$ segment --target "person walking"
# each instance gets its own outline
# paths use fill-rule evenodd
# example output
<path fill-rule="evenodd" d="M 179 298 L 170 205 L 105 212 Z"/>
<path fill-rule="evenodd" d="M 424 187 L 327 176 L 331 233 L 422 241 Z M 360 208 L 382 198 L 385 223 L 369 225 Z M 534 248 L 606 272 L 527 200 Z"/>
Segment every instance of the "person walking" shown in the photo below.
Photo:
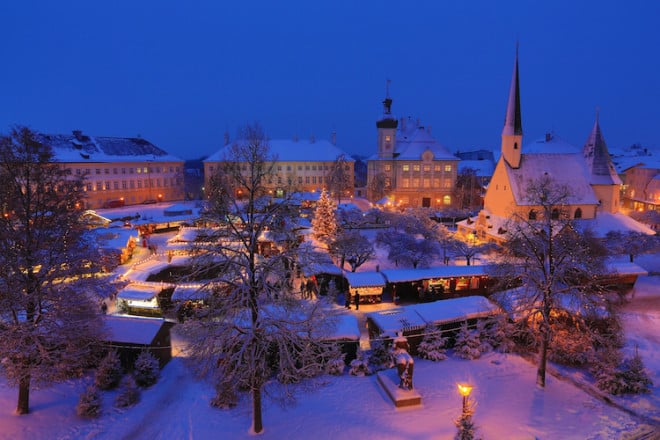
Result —
<path fill-rule="evenodd" d="M 360 296 L 359 292 L 356 289 L 355 296 L 355 306 L 356 310 L 359 310 Z"/>
<path fill-rule="evenodd" d="M 351 296 L 350 291 L 347 290 L 345 293 L 345 307 L 346 309 L 350 309 L 351 300 Z"/>

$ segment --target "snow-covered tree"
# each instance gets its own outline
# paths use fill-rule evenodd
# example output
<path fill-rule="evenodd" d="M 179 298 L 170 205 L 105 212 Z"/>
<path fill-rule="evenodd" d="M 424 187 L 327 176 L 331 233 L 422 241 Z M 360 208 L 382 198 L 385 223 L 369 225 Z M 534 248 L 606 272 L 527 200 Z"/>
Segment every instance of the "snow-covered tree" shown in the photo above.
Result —
<path fill-rule="evenodd" d="M 314 217 L 312 220 L 312 226 L 314 230 L 315 237 L 320 240 L 328 242 L 333 240 L 335 238 L 337 231 L 337 224 L 335 216 L 336 206 L 325 190 L 322 190 L 315 210 Z"/>
<path fill-rule="evenodd" d="M 136 359 L 134 365 L 133 376 L 137 385 L 141 387 L 149 387 L 157 382 L 160 374 L 160 365 L 158 359 L 148 351 L 145 350 L 140 353 Z"/>
<path fill-rule="evenodd" d="M 341 154 L 335 160 L 331 166 L 326 176 L 326 181 L 329 192 L 336 198 L 338 204 L 342 203 L 340 198 L 350 196 L 353 192 L 353 181 L 354 177 L 348 160 L 345 155 Z"/>
<path fill-rule="evenodd" d="M 653 383 L 645 367 L 641 357 L 636 348 L 634 356 L 624 359 L 618 366 L 616 363 L 620 356 L 613 356 L 605 362 L 600 364 L 596 372 L 596 385 L 602 390 L 614 395 L 627 394 L 637 394 L 649 392 Z"/>
<path fill-rule="evenodd" d="M 454 438 L 456 440 L 474 440 L 476 435 L 476 425 L 473 420 L 474 413 L 475 411 L 473 402 L 466 397 L 466 399 L 463 410 L 460 417 L 453 422 L 457 428 L 457 432 Z"/>
<path fill-rule="evenodd" d="M 446 351 L 447 338 L 443 337 L 442 333 L 438 329 L 431 327 L 426 327 L 425 334 L 417 349 L 419 356 L 425 359 L 436 361 L 444 360 L 447 358 Z"/>
<path fill-rule="evenodd" d="M 118 354 L 115 350 L 111 350 L 107 354 L 101 361 L 96 371 L 94 383 L 96 387 L 102 390 L 107 390 L 115 388 L 120 382 L 122 375 L 122 368 L 120 359 Z"/>
<path fill-rule="evenodd" d="M 369 365 L 371 371 L 378 371 L 391 368 L 394 366 L 394 355 L 391 349 L 381 340 L 375 340 L 371 342 L 371 350 L 369 356 Z"/>
<path fill-rule="evenodd" d="M 78 415 L 82 417 L 93 418 L 99 417 L 101 413 L 101 408 L 102 402 L 99 390 L 93 386 L 89 386 L 80 396 L 76 409 Z"/>
<path fill-rule="evenodd" d="M 573 222 L 567 210 L 567 205 L 572 198 L 572 190 L 553 181 L 550 176 L 544 176 L 536 180 L 529 181 L 526 186 L 526 202 L 531 210 L 523 215 L 517 213 L 507 226 L 507 240 L 504 246 L 503 260 L 494 274 L 505 286 L 518 285 L 518 303 L 516 313 L 529 322 L 539 341 L 539 352 L 537 382 L 540 386 L 545 387 L 546 365 L 553 338 L 552 323 L 556 311 L 566 311 L 566 304 L 576 304 L 583 313 L 574 316 L 577 320 L 604 302 L 598 282 L 598 275 L 602 273 L 603 249 L 588 231 L 582 232 L 573 227 Z"/>
<path fill-rule="evenodd" d="M 101 337 L 102 323 L 95 290 L 101 285 L 94 274 L 101 270 L 99 251 L 84 223 L 80 219 L 84 203 L 84 176 L 74 176 L 57 162 L 46 138 L 25 127 L 14 127 L 8 135 L 0 137 L 0 205 L 3 211 L 0 217 L 0 306 L 0 356 L 2 360 L 0 371 L 12 385 L 18 385 L 18 401 L 16 413 L 28 414 L 31 385 L 43 386 L 78 375 L 88 366 Z"/>
<path fill-rule="evenodd" d="M 360 266 L 371 259 L 375 253 L 374 248 L 370 241 L 358 231 L 352 230 L 342 230 L 337 236 L 329 245 L 329 253 L 339 261 L 339 265 L 343 270 L 345 262 L 348 262 L 351 268 L 351 272 L 355 272 Z"/>
<path fill-rule="evenodd" d="M 367 353 L 362 350 L 358 350 L 356 358 L 351 361 L 349 368 L 349 374 L 356 376 L 364 376 L 372 374 L 372 371 L 369 365 L 369 361 Z"/>
<path fill-rule="evenodd" d="M 452 250 L 455 255 L 463 257 L 466 261 L 466 265 L 470 265 L 477 256 L 481 254 L 487 254 L 496 250 L 499 247 L 493 243 L 471 243 L 468 241 L 455 240 L 452 244 Z"/>
<path fill-rule="evenodd" d="M 660 249 L 660 236 L 631 231 L 627 232 L 615 231 L 611 231 L 606 234 L 605 243 L 612 252 L 616 254 L 628 254 L 630 263 L 634 261 L 634 257 L 641 254 L 656 252 Z"/>
<path fill-rule="evenodd" d="M 227 147 L 223 164 L 208 184 L 209 206 L 206 217 L 221 225 L 222 236 L 209 236 L 212 245 L 206 245 L 193 259 L 193 267 L 200 267 L 209 278 L 203 289 L 206 293 L 205 303 L 193 317 L 177 328 L 187 340 L 188 351 L 200 373 L 211 375 L 215 382 L 218 404 L 226 407 L 236 403 L 234 397 L 247 390 L 252 394 L 253 431 L 258 433 L 263 430 L 262 399 L 268 380 L 277 379 L 286 385 L 323 373 L 332 347 L 323 341 L 334 322 L 325 312 L 322 302 L 300 301 L 287 282 L 282 282 L 290 271 L 289 263 L 296 260 L 297 247 L 282 248 L 282 252 L 268 256 L 258 255 L 258 239 L 274 218 L 286 209 L 290 201 L 285 198 L 260 206 L 256 201 L 269 193 L 267 183 L 273 179 L 275 160 L 270 154 L 265 134 L 259 125 L 247 125 L 235 143 Z M 287 385 L 271 389 L 284 391 L 284 400 L 290 395 Z M 242 187 L 242 196 L 239 200 L 230 188 Z"/>
<path fill-rule="evenodd" d="M 376 239 L 381 246 L 385 246 L 388 250 L 388 259 L 397 265 L 412 266 L 413 268 L 422 267 L 428 267 L 439 255 L 439 248 L 437 243 L 419 236 L 415 236 L 404 232 L 394 231 L 378 232 Z"/>
<path fill-rule="evenodd" d="M 115 399 L 115 406 L 119 408 L 124 408 L 132 406 L 139 402 L 140 398 L 140 390 L 135 382 L 133 376 L 127 375 L 121 382 L 120 386 L 120 390 Z"/>
<path fill-rule="evenodd" d="M 460 358 L 472 360 L 480 357 L 482 353 L 486 351 L 482 346 L 479 333 L 475 330 L 469 328 L 467 323 L 463 323 L 456 337 L 454 348 L 454 354 Z"/>

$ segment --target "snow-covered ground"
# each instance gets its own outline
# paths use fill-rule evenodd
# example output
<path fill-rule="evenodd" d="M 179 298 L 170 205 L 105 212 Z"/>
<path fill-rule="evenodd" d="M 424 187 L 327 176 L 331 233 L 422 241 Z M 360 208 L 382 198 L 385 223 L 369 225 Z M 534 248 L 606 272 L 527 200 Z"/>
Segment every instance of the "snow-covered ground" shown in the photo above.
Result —
<path fill-rule="evenodd" d="M 613 405 L 596 396 L 592 388 L 574 382 L 586 381 L 582 375 L 569 373 L 564 377 L 549 376 L 545 391 L 535 385 L 536 366 L 515 355 L 491 353 L 478 360 L 463 360 L 452 357 L 438 363 L 415 359 L 415 387 L 422 397 L 422 406 L 397 410 L 373 376 L 323 376 L 313 390 L 297 393 L 298 400 L 287 408 L 266 400 L 264 407 L 264 433 L 259 437 L 267 439 L 336 439 L 340 438 L 383 439 L 451 439 L 456 431 L 453 421 L 461 412 L 461 398 L 456 389 L 456 382 L 468 382 L 474 386 L 473 399 L 477 403 L 475 415 L 479 436 L 486 439 L 579 439 L 660 438 L 660 411 L 660 275 L 640 278 L 622 313 L 627 341 L 626 352 L 631 353 L 637 347 L 655 384 L 650 394 L 612 398 Z M 219 410 L 208 405 L 214 391 L 210 384 L 194 378 L 180 352 L 180 344 L 175 340 L 174 359 L 163 369 L 158 384 L 142 392 L 141 401 L 133 408 L 117 409 L 112 406 L 117 391 L 105 392 L 102 416 L 91 421 L 76 416 L 75 408 L 80 394 L 91 381 L 91 377 L 58 385 L 45 390 L 33 390 L 31 394 L 31 415 L 18 416 L 13 413 L 18 391 L 0 379 L 0 439 L 171 439 L 250 438 L 251 406 L 247 399 L 231 410 Z M 660 273 L 660 258 L 655 255 L 637 257 L 635 262 L 653 273 Z M 165 243 L 172 234 L 152 237 Z M 363 306 L 359 312 L 352 310 L 345 313 L 364 313 L 369 306 Z"/>

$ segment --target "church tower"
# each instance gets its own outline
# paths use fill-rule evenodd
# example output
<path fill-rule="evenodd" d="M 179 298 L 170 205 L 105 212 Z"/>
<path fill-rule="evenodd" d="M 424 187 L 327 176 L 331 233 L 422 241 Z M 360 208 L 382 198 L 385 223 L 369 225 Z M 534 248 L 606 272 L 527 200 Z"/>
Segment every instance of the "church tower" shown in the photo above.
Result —
<path fill-rule="evenodd" d="M 389 80 L 387 80 L 386 93 L 386 97 L 383 101 L 383 117 L 376 122 L 378 133 L 378 157 L 382 159 L 389 159 L 393 158 L 395 145 L 396 145 L 396 133 L 398 124 L 398 120 L 392 115 L 391 110 L 392 100 L 389 95 Z"/>
<path fill-rule="evenodd" d="M 587 166 L 589 181 L 600 204 L 599 209 L 604 212 L 615 213 L 619 211 L 619 204 L 620 186 L 622 182 L 619 177 L 611 160 L 606 143 L 602 134 L 599 124 L 599 116 L 597 112 L 595 122 L 591 132 L 583 148 L 583 153 Z"/>
<path fill-rule="evenodd" d="M 511 82 L 502 136 L 501 153 L 503 158 L 509 166 L 516 169 L 519 168 L 521 159 L 522 125 L 520 103 L 519 77 L 518 72 L 518 49 L 516 46 L 516 54 L 512 80 Z"/>

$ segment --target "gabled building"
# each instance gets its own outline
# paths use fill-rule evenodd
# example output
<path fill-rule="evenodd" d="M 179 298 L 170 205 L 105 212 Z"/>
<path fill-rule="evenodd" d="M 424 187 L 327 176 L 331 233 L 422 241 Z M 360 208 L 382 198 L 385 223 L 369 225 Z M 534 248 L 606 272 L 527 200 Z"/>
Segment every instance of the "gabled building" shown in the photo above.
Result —
<path fill-rule="evenodd" d="M 332 140 L 317 140 L 313 135 L 308 139 L 301 139 L 297 138 L 268 140 L 269 155 L 276 158 L 272 180 L 265 184 L 272 189 L 273 196 L 282 197 L 288 192 L 319 192 L 324 189 L 330 190 L 330 173 L 338 159 L 343 156 L 343 163 L 346 180 L 343 186 L 341 198 L 349 198 L 353 195 L 354 185 L 354 166 L 355 160 L 342 150 L 336 146 L 336 137 L 333 132 Z M 208 186 L 208 179 L 222 169 L 222 164 L 227 161 L 231 161 L 229 148 L 231 143 L 226 135 L 224 147 L 204 160 L 204 171 L 205 181 Z M 241 189 L 236 187 L 236 196 L 241 197 Z"/>
<path fill-rule="evenodd" d="M 388 95 L 383 102 L 383 117 L 376 122 L 377 134 L 377 153 L 368 159 L 367 184 L 367 195 L 370 200 L 381 203 L 386 196 L 388 203 L 400 207 L 424 207 L 440 209 L 452 206 L 459 158 L 455 156 L 445 147 L 432 137 L 430 128 L 420 124 L 419 120 L 413 121 L 409 118 L 396 119 L 391 112 L 392 99 Z"/>
<path fill-rule="evenodd" d="M 542 209 L 527 197 L 527 186 L 533 181 L 543 176 L 549 176 L 557 185 L 570 187 L 571 193 L 560 213 L 558 209 L 556 215 L 579 219 L 595 219 L 600 213 L 615 214 L 619 211 L 621 181 L 615 170 L 599 125 L 598 116 L 583 149 L 576 148 L 551 133 L 523 147 L 523 132 L 520 101 L 518 58 L 517 52 L 515 61 L 502 134 L 501 155 L 485 195 L 484 208 L 476 220 L 465 222 L 458 227 L 464 233 L 475 233 L 479 239 L 501 242 L 504 238 L 506 220 L 516 217 L 534 219 Z"/>
<path fill-rule="evenodd" d="M 162 201 L 182 200 L 184 196 L 183 160 L 171 155 L 143 138 L 95 137 L 84 134 L 76 129 L 71 135 L 57 134 L 42 134 L 43 141 L 52 147 L 56 159 L 75 176 L 85 175 L 86 179 L 85 191 L 86 195 L 85 202 L 86 208 L 93 209 Z"/>

